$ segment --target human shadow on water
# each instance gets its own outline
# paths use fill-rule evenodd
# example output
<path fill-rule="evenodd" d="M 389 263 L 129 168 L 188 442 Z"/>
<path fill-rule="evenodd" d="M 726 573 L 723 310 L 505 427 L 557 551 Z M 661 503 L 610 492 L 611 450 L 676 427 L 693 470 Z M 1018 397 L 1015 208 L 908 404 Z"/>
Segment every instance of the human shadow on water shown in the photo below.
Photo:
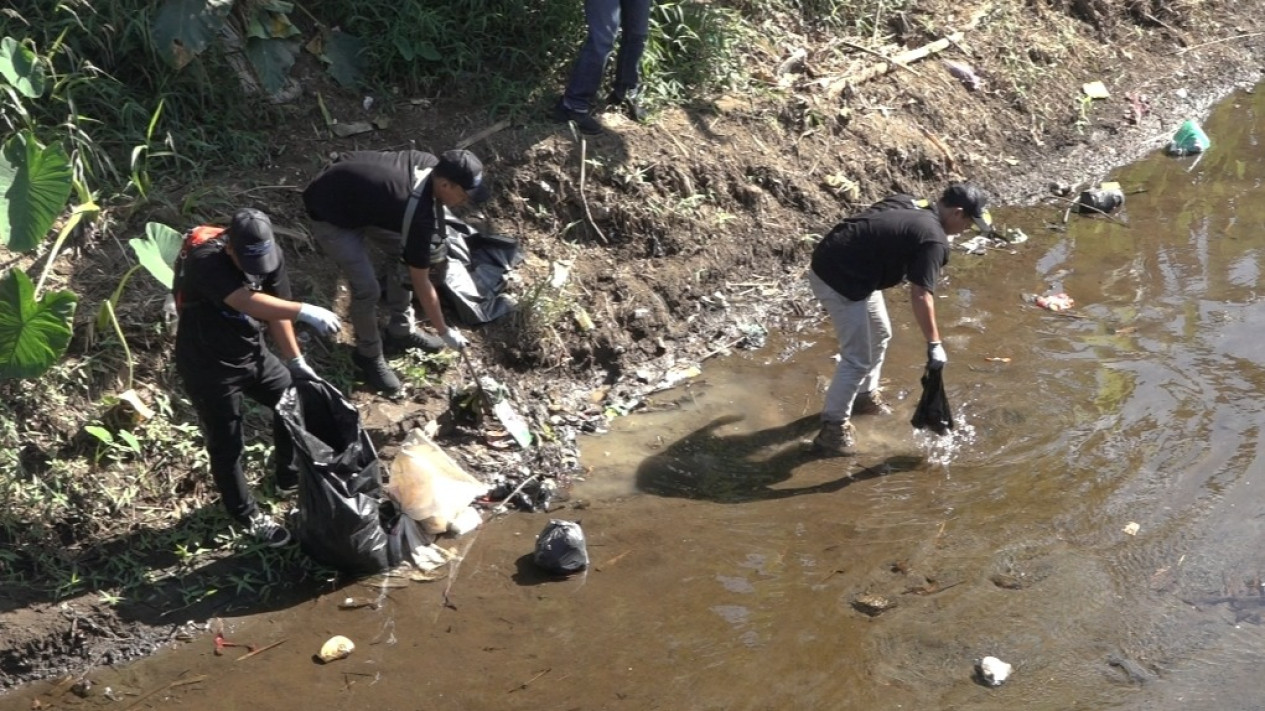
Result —
<path fill-rule="evenodd" d="M 910 456 L 892 456 L 873 465 L 859 468 L 854 458 L 832 457 L 814 451 L 807 439 L 820 425 L 819 415 L 809 415 L 780 426 L 749 433 L 728 435 L 716 433 L 719 428 L 743 420 L 742 416 L 732 415 L 716 419 L 673 443 L 641 464 L 636 475 L 637 489 L 654 495 L 732 503 L 836 492 L 853 483 L 916 467 L 920 460 Z M 828 463 L 839 472 L 839 476 L 829 481 L 797 487 L 773 487 L 790 479 L 798 468 L 815 462 Z"/>

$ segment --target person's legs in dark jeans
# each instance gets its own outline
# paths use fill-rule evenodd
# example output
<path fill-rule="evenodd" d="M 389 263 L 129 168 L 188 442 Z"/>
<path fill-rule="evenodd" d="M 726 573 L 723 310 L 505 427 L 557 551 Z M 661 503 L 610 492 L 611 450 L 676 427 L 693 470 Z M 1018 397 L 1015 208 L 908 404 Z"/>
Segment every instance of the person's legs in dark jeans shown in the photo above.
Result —
<path fill-rule="evenodd" d="M 290 372 L 275 355 L 268 351 L 259 367 L 257 379 L 243 389 L 244 393 L 256 402 L 273 410 L 274 466 L 277 487 L 283 490 L 290 489 L 297 485 L 298 475 L 295 458 L 293 441 L 282 419 L 275 409 L 283 392 L 293 383 Z"/>
<path fill-rule="evenodd" d="M 649 32 L 649 22 L 651 7 L 651 0 L 620 0 L 621 33 L 617 58 L 615 81 L 611 95 L 612 99 L 617 102 L 636 98 L 640 85 L 640 63 L 643 56 Z"/>
<path fill-rule="evenodd" d="M 621 0 L 585 0 L 585 15 L 588 28 L 588 35 L 579 53 L 561 103 L 566 110 L 578 113 L 586 113 L 591 110 L 601 83 L 606 62 L 614 47 L 615 39 L 620 27 Z"/>

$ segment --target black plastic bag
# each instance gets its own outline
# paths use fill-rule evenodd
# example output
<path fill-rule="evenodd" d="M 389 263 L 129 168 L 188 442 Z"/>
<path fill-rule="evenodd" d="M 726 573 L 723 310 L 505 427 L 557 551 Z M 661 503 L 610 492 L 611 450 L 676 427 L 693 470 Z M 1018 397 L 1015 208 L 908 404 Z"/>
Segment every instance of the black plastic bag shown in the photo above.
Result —
<path fill-rule="evenodd" d="M 538 537 L 533 558 L 536 565 L 551 573 L 565 575 L 577 572 L 587 567 L 589 562 L 584 534 L 579 524 L 571 521 L 552 519 Z"/>
<path fill-rule="evenodd" d="M 912 426 L 917 429 L 929 429 L 939 435 L 945 435 L 954 428 L 954 421 L 944 388 L 941 368 L 926 368 L 921 380 L 923 391 L 911 421 Z"/>
<path fill-rule="evenodd" d="M 297 511 L 293 518 L 296 536 L 303 550 L 315 560 L 349 574 L 374 574 L 390 569 L 394 564 L 388 548 L 388 536 L 381 523 L 380 509 L 383 499 L 381 466 L 372 442 L 361 426 L 358 412 L 335 387 L 321 380 L 296 380 L 281 396 L 277 409 L 293 439 L 299 476 Z"/>

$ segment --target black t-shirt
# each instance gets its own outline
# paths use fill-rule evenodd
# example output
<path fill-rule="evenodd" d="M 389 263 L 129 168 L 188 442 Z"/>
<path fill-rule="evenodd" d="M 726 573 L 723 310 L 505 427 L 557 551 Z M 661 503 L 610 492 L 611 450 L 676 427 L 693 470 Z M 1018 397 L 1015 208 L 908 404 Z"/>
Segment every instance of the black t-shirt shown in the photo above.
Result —
<path fill-rule="evenodd" d="M 348 229 L 374 227 L 396 233 L 402 233 L 403 221 L 415 178 L 414 169 L 432 168 L 440 162 L 434 155 L 419 151 L 359 151 L 343 153 L 305 188 L 303 195 L 304 204 L 310 218 Z M 430 267 L 432 238 L 443 233 L 436 229 L 436 209 L 431 180 L 427 179 L 412 218 L 407 242 L 404 246 L 404 262 L 416 268 Z"/>
<path fill-rule="evenodd" d="M 839 223 L 815 248 L 811 264 L 812 271 L 829 286 L 850 300 L 864 300 L 875 291 L 895 286 L 904 279 L 929 291 L 935 291 L 941 269 L 948 261 L 949 241 L 934 211 L 915 207 L 914 197 L 896 194 Z"/>
<path fill-rule="evenodd" d="M 176 288 L 179 294 L 180 309 L 176 340 L 176 357 L 178 366 L 193 366 L 221 373 L 225 370 L 246 370 L 254 368 L 262 356 L 265 347 L 262 334 L 264 324 L 226 304 L 224 299 L 241 287 L 266 293 L 287 300 L 291 299 L 291 289 L 284 263 L 284 254 L 278 269 L 262 277 L 254 277 L 241 272 L 224 249 L 223 239 L 214 239 L 193 249 L 185 259 Z"/>

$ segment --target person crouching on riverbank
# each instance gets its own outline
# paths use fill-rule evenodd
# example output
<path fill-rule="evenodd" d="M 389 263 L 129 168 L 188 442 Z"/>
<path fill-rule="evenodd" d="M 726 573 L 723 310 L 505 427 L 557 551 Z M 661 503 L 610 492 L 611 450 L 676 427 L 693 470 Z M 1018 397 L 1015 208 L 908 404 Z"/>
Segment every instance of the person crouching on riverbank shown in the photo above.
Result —
<path fill-rule="evenodd" d="M 976 226 L 986 233 L 991 230 L 986 212 L 987 194 L 972 183 L 950 184 L 935 204 L 924 208 L 910 195 L 894 195 L 839 223 L 815 246 L 808 278 L 814 294 L 829 313 L 839 342 L 839 363 L 825 396 L 820 432 L 813 441 L 814 450 L 826 455 L 850 455 L 855 453 L 855 430 L 851 422 L 852 416 L 889 414 L 891 410 L 879 396 L 880 373 L 892 332 L 882 291 L 908 280 L 914 317 L 927 343 L 928 368 L 942 368 L 947 360 L 936 321 L 934 295 L 942 267 L 949 261 L 950 236 Z"/>

